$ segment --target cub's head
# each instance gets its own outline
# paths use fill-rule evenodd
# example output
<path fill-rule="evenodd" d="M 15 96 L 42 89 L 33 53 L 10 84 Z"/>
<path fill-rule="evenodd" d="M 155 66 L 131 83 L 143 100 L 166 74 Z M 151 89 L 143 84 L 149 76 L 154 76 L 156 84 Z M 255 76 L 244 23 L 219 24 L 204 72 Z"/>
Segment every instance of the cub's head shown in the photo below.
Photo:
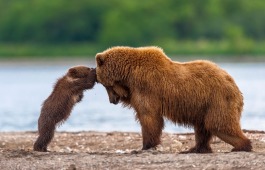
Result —
<path fill-rule="evenodd" d="M 70 68 L 68 71 L 68 76 L 75 79 L 76 78 L 85 78 L 89 77 L 93 78 L 94 77 L 96 72 L 95 73 L 95 69 L 84 66 L 77 66 Z"/>
<path fill-rule="evenodd" d="M 95 68 L 91 68 L 84 66 L 76 66 L 71 68 L 70 68 L 67 73 L 67 76 L 70 81 L 75 81 L 80 84 L 82 84 L 79 82 L 85 82 L 85 85 L 86 83 L 88 87 L 86 88 L 92 88 L 94 85 L 96 81 L 96 70 Z"/>

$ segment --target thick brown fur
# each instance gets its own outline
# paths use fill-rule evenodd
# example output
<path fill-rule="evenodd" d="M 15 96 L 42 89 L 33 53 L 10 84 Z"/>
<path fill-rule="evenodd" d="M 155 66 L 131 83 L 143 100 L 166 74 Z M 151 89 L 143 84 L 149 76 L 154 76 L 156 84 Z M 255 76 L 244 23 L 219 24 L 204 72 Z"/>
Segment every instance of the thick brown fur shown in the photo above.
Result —
<path fill-rule="evenodd" d="M 225 71 L 212 62 L 201 60 L 182 63 L 173 61 L 164 54 L 163 50 L 157 47 L 142 47 L 138 48 L 124 47 L 113 47 L 102 52 L 96 55 L 97 69 L 97 81 L 103 84 L 108 92 L 118 99 L 109 99 L 118 103 L 120 99 L 125 106 L 135 108 L 136 116 L 142 126 L 143 150 L 155 147 L 160 143 L 161 134 L 164 127 L 164 117 L 175 123 L 189 127 L 194 127 L 195 131 L 196 145 L 187 152 L 202 153 L 207 153 L 212 152 L 210 144 L 213 135 L 234 146 L 233 151 L 252 151 L 251 141 L 243 134 L 240 125 L 240 119 L 243 106 L 243 96 L 232 77 Z M 119 91 L 123 91 L 127 97 L 117 97 Z"/>
<path fill-rule="evenodd" d="M 81 101 L 83 96 L 83 92 L 84 90 L 93 88 L 96 80 L 96 73 L 95 69 L 93 69 L 83 66 L 77 66 L 69 69 L 66 75 L 65 75 L 57 81 L 51 94 L 44 102 L 42 107 L 40 116 L 38 120 L 38 129 L 39 135 L 34 145 L 34 151 L 41 151 L 46 152 L 48 144 L 50 143 L 54 135 L 55 130 L 57 125 L 59 125 L 65 121 L 69 116 L 73 108 L 76 103 Z"/>

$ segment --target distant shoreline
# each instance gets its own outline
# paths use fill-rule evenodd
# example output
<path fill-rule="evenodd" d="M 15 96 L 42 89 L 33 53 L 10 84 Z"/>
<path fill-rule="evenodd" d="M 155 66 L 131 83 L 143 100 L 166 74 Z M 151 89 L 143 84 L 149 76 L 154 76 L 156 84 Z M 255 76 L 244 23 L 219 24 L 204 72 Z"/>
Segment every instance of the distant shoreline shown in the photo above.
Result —
<path fill-rule="evenodd" d="M 94 62 L 93 58 L 85 58 L 81 57 L 83 58 L 53 58 L 55 59 L 49 58 L 36 58 L 38 59 L 30 58 L 20 58 L 4 59 L 0 59 L 0 66 L 11 66 L 18 65 L 22 66 L 33 65 L 47 65 L 51 66 L 70 65 L 96 65 L 95 60 Z"/>
<path fill-rule="evenodd" d="M 52 65 L 54 66 L 59 65 L 57 66 L 64 65 L 96 65 L 96 63 L 94 59 L 94 57 L 72 57 L 74 58 L 68 57 L 57 57 L 53 58 L 49 57 L 45 58 L 46 57 L 38 58 L 19 58 L 21 57 L 17 58 L 10 57 L 12 58 L 0 58 L 0 66 L 10 66 L 19 65 L 23 66 L 32 65 L 38 64 L 36 65 Z M 195 60 L 209 60 L 218 63 L 265 63 L 265 55 L 264 57 L 260 56 L 260 57 L 256 56 L 252 57 L 244 56 L 233 57 L 229 58 L 228 56 L 216 56 L 212 57 L 208 56 L 175 56 L 170 58 L 174 61 L 176 61 L 185 62 Z"/>

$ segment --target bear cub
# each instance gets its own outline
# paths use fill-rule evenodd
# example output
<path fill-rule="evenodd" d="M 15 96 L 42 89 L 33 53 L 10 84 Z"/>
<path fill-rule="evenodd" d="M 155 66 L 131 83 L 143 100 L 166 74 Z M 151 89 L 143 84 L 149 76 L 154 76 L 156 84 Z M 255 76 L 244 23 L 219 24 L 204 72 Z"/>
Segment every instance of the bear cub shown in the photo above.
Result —
<path fill-rule="evenodd" d="M 83 93 L 85 90 L 93 88 L 96 81 L 96 70 L 85 66 L 77 66 L 69 69 L 66 75 L 60 78 L 56 83 L 52 92 L 48 98 L 44 101 L 38 121 L 38 131 L 39 135 L 34 145 L 34 150 L 39 151 L 46 152 L 48 144 L 50 143 L 54 135 L 54 132 L 57 126 L 63 123 L 69 116 L 75 104 L 81 101 L 83 97 Z"/>

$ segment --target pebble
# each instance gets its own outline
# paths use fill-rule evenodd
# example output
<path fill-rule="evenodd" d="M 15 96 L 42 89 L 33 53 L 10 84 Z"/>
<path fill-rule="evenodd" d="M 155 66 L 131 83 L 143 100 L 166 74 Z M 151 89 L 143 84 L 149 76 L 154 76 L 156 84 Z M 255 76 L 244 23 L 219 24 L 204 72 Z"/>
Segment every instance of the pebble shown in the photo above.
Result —
<path fill-rule="evenodd" d="M 186 140 L 188 138 L 186 136 L 180 135 L 178 136 L 180 140 Z"/>
<path fill-rule="evenodd" d="M 261 138 L 260 141 L 265 142 L 265 138 Z"/>
<path fill-rule="evenodd" d="M 124 154 L 125 152 L 126 151 L 120 150 L 116 150 L 115 153 Z"/>
<path fill-rule="evenodd" d="M 172 146 L 171 144 L 171 149 L 174 150 L 180 150 L 183 144 L 177 140 L 174 140 Z"/>

